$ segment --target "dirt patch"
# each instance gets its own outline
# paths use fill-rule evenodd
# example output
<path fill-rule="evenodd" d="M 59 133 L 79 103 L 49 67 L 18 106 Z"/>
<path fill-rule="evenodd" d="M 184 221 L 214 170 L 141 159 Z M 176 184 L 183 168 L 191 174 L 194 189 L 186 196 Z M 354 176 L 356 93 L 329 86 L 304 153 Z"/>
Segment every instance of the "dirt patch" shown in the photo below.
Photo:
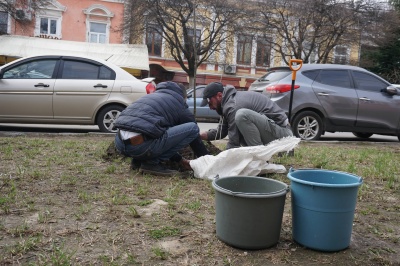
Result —
<path fill-rule="evenodd" d="M 29 136 L 0 137 L 0 265 L 7 265 L 222 265 L 400 265 L 400 232 L 399 177 L 400 145 L 349 143 L 341 144 L 313 143 L 301 143 L 294 157 L 274 158 L 275 162 L 298 168 L 324 168 L 342 170 L 364 176 L 364 185 L 360 188 L 353 226 L 350 248 L 336 252 L 319 252 L 301 246 L 292 240 L 291 195 L 287 194 L 280 238 L 276 246 L 261 250 L 241 250 L 227 245 L 216 237 L 215 226 L 214 192 L 210 181 L 191 178 L 149 176 L 130 170 L 130 159 L 108 153 L 113 138 L 109 136 Z M 267 176 L 289 183 L 285 173 Z M 383 164 L 388 160 L 393 160 L 391 165 Z M 382 174 L 386 171 L 393 175 Z M 219 146 L 215 144 L 217 153 Z"/>

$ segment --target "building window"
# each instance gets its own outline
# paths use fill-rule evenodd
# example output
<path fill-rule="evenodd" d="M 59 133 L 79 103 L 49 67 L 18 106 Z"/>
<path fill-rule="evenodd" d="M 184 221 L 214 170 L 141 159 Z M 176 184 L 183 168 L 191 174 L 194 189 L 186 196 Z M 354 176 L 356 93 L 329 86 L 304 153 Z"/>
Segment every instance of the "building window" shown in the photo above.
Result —
<path fill-rule="evenodd" d="M 196 46 L 200 44 L 201 38 L 201 31 L 200 29 L 196 29 Z M 188 28 L 188 37 L 191 42 L 194 38 L 194 29 L 192 28 Z"/>
<path fill-rule="evenodd" d="M 304 63 L 317 63 L 318 59 L 318 53 L 316 48 L 314 47 L 315 48 L 311 50 L 311 43 L 307 41 L 306 40 L 303 44 L 303 48 L 304 50 L 302 56 L 304 59 L 308 54 L 308 61 L 305 61 L 303 60 Z"/>
<path fill-rule="evenodd" d="M 58 1 L 52 1 L 54 2 L 49 2 L 40 8 L 36 14 L 34 35 L 38 37 L 50 38 L 55 39 L 62 39 L 62 17 L 64 12 L 66 11 L 66 7 L 58 3 Z"/>
<path fill-rule="evenodd" d="M 334 63 L 337 64 L 347 64 L 348 60 L 348 54 L 349 56 L 348 49 L 348 48 L 344 46 L 336 46 L 335 48 L 334 59 Z"/>
<path fill-rule="evenodd" d="M 99 4 L 95 4 L 84 10 L 84 14 L 86 15 L 87 35 L 87 42 L 96 43 L 109 43 L 110 31 L 111 23 L 111 19 L 115 15 L 104 6 Z"/>
<path fill-rule="evenodd" d="M 261 38 L 257 39 L 257 44 L 256 61 L 256 65 L 266 67 L 270 65 L 270 61 L 271 47 L 270 40 L 269 40 L 265 38 Z"/>
<path fill-rule="evenodd" d="M 90 22 L 89 41 L 89 42 L 94 43 L 106 43 L 107 37 L 107 25 L 102 23 Z"/>
<path fill-rule="evenodd" d="M 56 35 L 57 33 L 57 19 L 47 18 L 40 18 L 40 34 L 52 35 Z"/>
<path fill-rule="evenodd" d="M 40 16 L 40 14 L 36 20 L 35 36 L 48 37 L 54 38 L 61 39 L 61 15 L 60 17 L 56 17 Z"/>
<path fill-rule="evenodd" d="M 160 34 L 161 30 L 161 26 L 152 25 L 148 27 L 146 37 L 146 44 L 148 48 L 148 51 L 149 55 L 154 56 L 161 56 L 162 46 L 162 35 Z"/>
<path fill-rule="evenodd" d="M 0 35 L 3 34 L 7 34 L 8 30 L 8 13 L 3 11 L 0 11 Z"/>
<path fill-rule="evenodd" d="M 240 64 L 250 64 L 251 62 L 252 42 L 252 37 L 250 36 L 240 36 L 238 37 L 237 46 L 237 63 Z"/>

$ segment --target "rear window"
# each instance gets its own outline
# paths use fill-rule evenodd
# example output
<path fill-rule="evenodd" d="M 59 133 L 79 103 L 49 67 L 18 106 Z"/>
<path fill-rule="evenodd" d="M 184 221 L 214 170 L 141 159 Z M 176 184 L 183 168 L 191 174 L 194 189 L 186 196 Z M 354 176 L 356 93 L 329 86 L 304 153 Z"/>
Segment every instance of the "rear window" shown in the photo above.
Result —
<path fill-rule="evenodd" d="M 349 74 L 347 70 L 321 70 L 316 80 L 317 82 L 328 85 L 333 86 L 348 88 L 352 88 L 351 81 Z"/>
<path fill-rule="evenodd" d="M 308 78 L 312 80 L 316 80 L 315 79 L 317 76 L 319 72 L 319 70 L 308 70 L 310 71 L 306 71 L 302 72 L 303 75 Z"/>
<path fill-rule="evenodd" d="M 275 71 L 269 72 L 260 78 L 259 81 L 276 81 L 280 80 L 285 77 L 289 75 L 291 73 L 290 69 L 289 71 L 284 71 L 280 70 L 282 71 Z"/>
<path fill-rule="evenodd" d="M 63 69 L 61 77 L 63 79 L 88 79 L 97 80 L 95 79 L 112 80 L 116 78 L 114 72 L 105 66 L 93 64 L 88 62 L 80 61 L 65 60 Z"/>

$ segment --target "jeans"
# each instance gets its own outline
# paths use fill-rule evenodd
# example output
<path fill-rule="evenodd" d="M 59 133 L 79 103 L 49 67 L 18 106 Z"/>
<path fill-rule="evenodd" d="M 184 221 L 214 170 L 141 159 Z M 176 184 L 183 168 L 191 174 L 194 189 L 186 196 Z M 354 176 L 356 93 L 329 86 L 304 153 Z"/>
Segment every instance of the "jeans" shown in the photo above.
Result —
<path fill-rule="evenodd" d="M 183 158 L 177 152 L 189 145 L 197 151 L 194 151 L 197 156 L 208 154 L 208 152 L 201 140 L 199 134 L 199 128 L 197 124 L 193 122 L 187 123 L 171 127 L 158 139 L 147 139 L 141 144 L 137 145 L 125 144 L 116 133 L 115 142 L 116 149 L 126 156 L 131 157 L 135 160 L 145 162 L 152 164 L 158 164 L 163 161 L 171 159 L 174 161 L 179 161 Z"/>
<path fill-rule="evenodd" d="M 276 124 L 275 121 L 262 114 L 256 112 L 248 109 L 241 109 L 236 112 L 235 118 L 235 122 L 244 140 L 244 146 L 250 146 L 265 145 L 269 143 L 274 140 L 279 139 L 284 137 L 293 136 L 290 126 L 282 127 Z"/>

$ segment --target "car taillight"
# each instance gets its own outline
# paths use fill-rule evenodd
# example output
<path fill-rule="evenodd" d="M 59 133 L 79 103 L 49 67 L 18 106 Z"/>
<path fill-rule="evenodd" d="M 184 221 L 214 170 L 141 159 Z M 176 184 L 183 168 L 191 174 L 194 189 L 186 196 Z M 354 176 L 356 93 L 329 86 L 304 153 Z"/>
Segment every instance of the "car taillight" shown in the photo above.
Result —
<path fill-rule="evenodd" d="M 150 94 L 156 91 L 156 88 L 154 84 L 152 83 L 150 83 L 146 85 L 146 93 L 149 94 Z"/>
<path fill-rule="evenodd" d="M 269 93 L 274 94 L 278 93 L 282 93 L 286 92 L 291 91 L 292 84 L 277 84 L 275 85 L 271 85 L 266 87 L 266 91 Z M 295 84 L 294 89 L 298 89 L 300 86 Z"/>

